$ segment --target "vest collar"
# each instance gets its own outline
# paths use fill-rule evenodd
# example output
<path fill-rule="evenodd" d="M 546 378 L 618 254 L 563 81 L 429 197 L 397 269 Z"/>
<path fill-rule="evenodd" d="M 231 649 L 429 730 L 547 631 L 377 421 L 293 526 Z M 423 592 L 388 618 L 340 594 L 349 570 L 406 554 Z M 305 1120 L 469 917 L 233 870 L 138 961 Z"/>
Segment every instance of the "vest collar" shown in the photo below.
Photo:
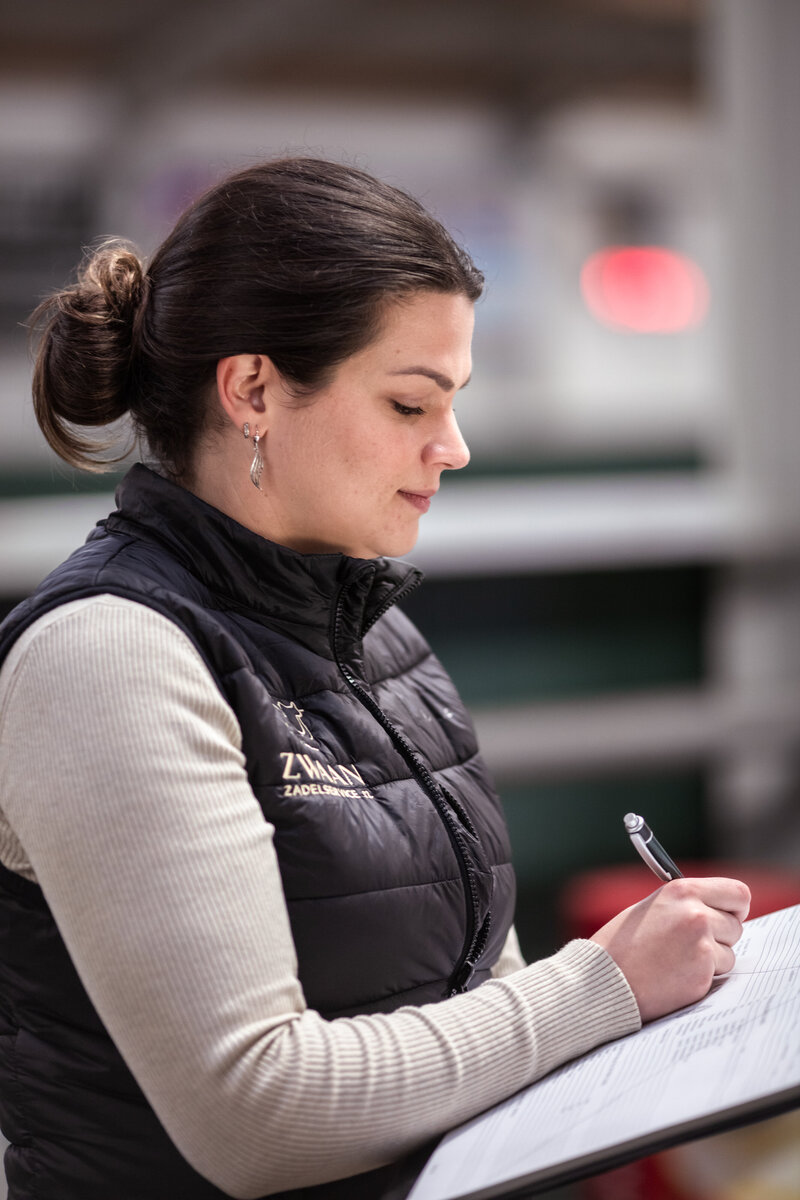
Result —
<path fill-rule="evenodd" d="M 303 554 L 264 539 L 177 484 L 138 463 L 126 475 L 116 491 L 117 510 L 103 522 L 110 531 L 125 532 L 158 541 L 227 608 L 236 610 L 293 638 L 310 649 L 329 658 L 354 653 L 367 629 L 401 596 L 412 590 L 423 579 L 420 571 L 406 563 L 390 559 L 359 560 L 339 553 Z M 332 616 L 335 609 L 338 615 L 335 648 L 332 644 Z"/>

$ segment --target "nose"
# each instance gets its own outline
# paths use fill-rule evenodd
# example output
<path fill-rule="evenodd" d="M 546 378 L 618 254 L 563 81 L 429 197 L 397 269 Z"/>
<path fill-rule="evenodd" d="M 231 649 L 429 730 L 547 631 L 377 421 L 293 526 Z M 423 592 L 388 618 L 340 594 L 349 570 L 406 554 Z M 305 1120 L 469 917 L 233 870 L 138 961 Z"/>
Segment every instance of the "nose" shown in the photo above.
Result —
<path fill-rule="evenodd" d="M 427 443 L 423 452 L 423 461 L 428 465 L 437 465 L 442 469 L 461 469 L 470 462 L 470 452 L 458 425 L 454 412 L 450 412 L 443 420 L 441 427 L 436 432 L 436 437 Z"/>

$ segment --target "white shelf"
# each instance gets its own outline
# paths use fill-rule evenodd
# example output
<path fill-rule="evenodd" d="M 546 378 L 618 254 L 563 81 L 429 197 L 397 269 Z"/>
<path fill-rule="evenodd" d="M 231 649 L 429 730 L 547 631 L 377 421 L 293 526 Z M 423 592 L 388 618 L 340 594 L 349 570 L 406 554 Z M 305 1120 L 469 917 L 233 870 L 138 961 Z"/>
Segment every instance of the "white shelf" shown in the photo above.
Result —
<path fill-rule="evenodd" d="M 568 480 L 446 480 L 428 515 L 422 519 L 420 541 L 408 558 L 432 576 L 594 569 L 717 561 L 750 552 L 765 543 L 756 533 L 753 519 L 728 481 L 710 475 L 675 474 Z M 113 495 L 97 493 L 0 501 L 0 589 L 9 596 L 28 592 L 84 539 L 96 521 L 113 509 Z"/>
<path fill-rule="evenodd" d="M 741 695 L 699 688 L 656 691 L 515 706 L 472 709 L 481 749 L 498 782 L 504 785 L 543 779 L 573 778 L 627 770 L 645 770 L 671 766 L 692 766 L 720 760 L 743 745 L 778 748 L 800 742 L 800 705 L 795 691 L 776 690 L 760 695 Z"/>
<path fill-rule="evenodd" d="M 713 475 L 681 474 L 548 480 L 447 480 L 421 525 L 420 541 L 409 558 L 434 575 L 597 569 L 608 567 L 665 565 L 722 560 L 753 551 L 763 540 L 757 536 L 754 518 L 729 482 Z"/>
<path fill-rule="evenodd" d="M 114 507 L 113 495 L 101 493 L 5 500 L 0 503 L 0 592 L 8 596 L 20 596 L 28 593 L 56 566 L 85 540 L 92 527 Z"/>

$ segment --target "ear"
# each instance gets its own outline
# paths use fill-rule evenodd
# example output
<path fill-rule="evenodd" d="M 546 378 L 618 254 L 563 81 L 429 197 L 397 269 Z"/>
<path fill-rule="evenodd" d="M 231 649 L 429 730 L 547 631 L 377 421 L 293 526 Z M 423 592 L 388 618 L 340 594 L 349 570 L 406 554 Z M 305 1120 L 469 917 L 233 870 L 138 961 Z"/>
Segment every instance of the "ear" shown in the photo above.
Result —
<path fill-rule="evenodd" d="M 264 355 L 241 354 L 219 359 L 216 372 L 217 389 L 221 406 L 238 429 L 246 422 L 259 425 L 263 433 L 266 429 L 267 407 L 271 391 L 280 383 L 280 377 L 270 358 Z"/>

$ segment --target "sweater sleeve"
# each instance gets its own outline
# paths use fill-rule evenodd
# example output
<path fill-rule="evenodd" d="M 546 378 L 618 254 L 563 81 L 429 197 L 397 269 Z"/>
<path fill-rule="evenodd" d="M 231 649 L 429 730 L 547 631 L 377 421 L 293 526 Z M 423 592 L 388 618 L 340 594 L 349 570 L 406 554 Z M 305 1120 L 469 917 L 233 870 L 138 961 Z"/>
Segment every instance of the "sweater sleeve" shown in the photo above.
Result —
<path fill-rule="evenodd" d="M 502 978 L 521 969 L 526 965 L 521 950 L 515 927 L 511 927 L 502 951 L 492 970 L 492 978 Z"/>
<path fill-rule="evenodd" d="M 347 1176 L 381 1165 L 499 1101 L 564 1061 L 639 1027 L 638 1008 L 623 976 L 606 952 L 593 942 L 573 942 L 552 957 L 438 1004 L 327 1022 L 307 1007 L 297 975 L 295 954 L 273 843 L 273 835 L 248 784 L 237 721 L 189 639 L 168 619 L 131 601 L 106 596 L 75 602 L 43 617 L 15 645 L 0 674 L 0 793 L 5 825 L 0 837 L 3 860 L 39 880 L 88 994 L 146 1096 L 179 1150 L 198 1171 L 231 1196 L 244 1198 Z M 31 730 L 47 753 L 31 756 Z"/>

